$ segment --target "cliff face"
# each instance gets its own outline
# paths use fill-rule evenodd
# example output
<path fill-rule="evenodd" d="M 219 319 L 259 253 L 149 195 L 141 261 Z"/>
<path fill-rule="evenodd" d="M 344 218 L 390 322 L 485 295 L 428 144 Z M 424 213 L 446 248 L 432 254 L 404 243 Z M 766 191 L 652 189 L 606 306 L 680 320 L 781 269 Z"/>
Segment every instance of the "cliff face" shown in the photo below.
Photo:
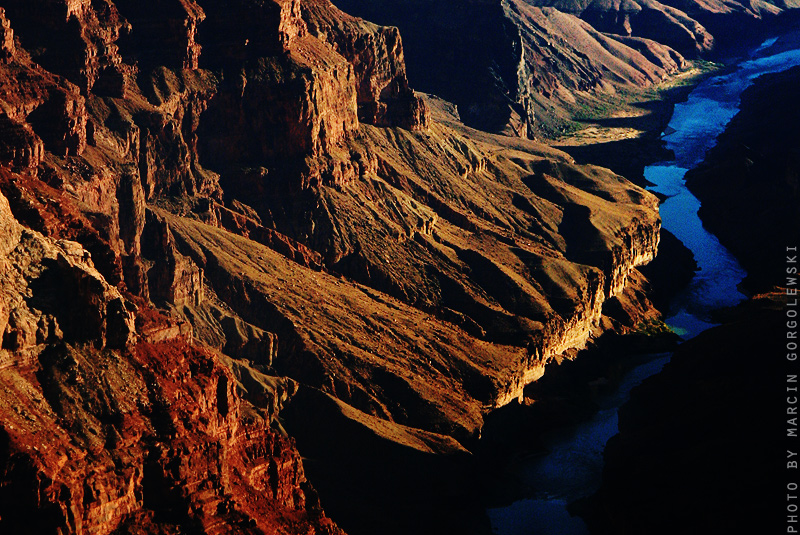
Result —
<path fill-rule="evenodd" d="M 210 161 L 222 166 L 243 161 L 262 162 L 332 153 L 352 135 L 361 121 L 382 126 L 401 126 L 411 129 L 425 128 L 427 118 L 425 106 L 408 86 L 403 65 L 402 45 L 396 30 L 381 28 L 347 17 L 328 2 L 301 2 L 293 1 L 262 9 L 245 2 L 229 5 L 208 1 L 206 9 L 211 17 L 205 31 L 211 43 L 208 47 L 208 67 L 222 67 L 223 79 L 219 94 L 207 112 L 208 123 L 227 126 L 221 130 L 208 130 L 203 133 L 205 151 Z M 243 26 L 242 20 L 254 21 Z M 328 169 L 337 174 L 343 171 Z"/>
<path fill-rule="evenodd" d="M 524 64 L 519 32 L 505 17 L 500 2 L 485 1 L 451 2 L 366 2 L 347 0 L 336 4 L 346 11 L 385 24 L 398 25 L 406 41 L 410 76 L 418 86 L 427 92 L 432 92 L 458 104 L 461 115 L 467 124 L 492 131 L 515 129 L 525 137 L 528 132 L 528 121 L 525 83 L 518 78 L 518 68 Z"/>
<path fill-rule="evenodd" d="M 299 457 L 292 442 L 269 427 L 269 413 L 244 415 L 250 405 L 240 400 L 233 375 L 212 352 L 196 347 L 177 328 L 167 341 L 150 342 L 171 323 L 166 317 L 149 316 L 105 280 L 93 265 L 90 253 L 76 242 L 52 238 L 21 226 L 14 218 L 5 197 L 0 197 L 2 236 L 2 324 L 0 425 L 0 523 L 8 532 L 63 533 L 166 533 L 176 529 L 207 533 L 269 533 L 302 525 L 311 533 L 339 533 L 317 506 L 314 492 L 306 485 Z M 279 387 L 269 393 L 279 398 Z"/>
<path fill-rule="evenodd" d="M 35 55 L 38 63 L 48 70 L 60 74 L 85 91 L 91 89 L 104 71 L 113 69 L 121 63 L 117 41 L 122 33 L 129 29 L 113 3 L 107 1 L 93 2 L 89 0 L 64 0 L 53 2 L 10 2 L 5 5 L 7 16 L 14 21 L 17 33 L 25 35 L 23 46 Z"/>
<path fill-rule="evenodd" d="M 312 35 L 327 43 L 353 66 L 355 76 L 359 121 L 377 126 L 399 126 L 412 130 L 424 129 L 429 124 L 429 113 L 422 99 L 409 88 L 402 43 L 397 27 L 378 27 L 361 19 L 357 19 L 342 12 L 324 1 L 308 1 L 304 3 L 303 16 Z"/>
<path fill-rule="evenodd" d="M 165 2 L 6 1 L 0 67 L 0 215 L 2 367 L 6 387 L 0 402 L 0 530 L 18 530 L 33 514 L 42 533 L 342 533 L 323 512 L 294 446 L 275 416 L 291 400 L 291 430 L 302 437 L 301 451 L 325 451 L 324 440 L 407 459 L 410 475 L 449 459 L 462 469 L 488 410 L 520 397 L 524 385 L 540 376 L 549 360 L 582 347 L 604 327 L 602 304 L 621 295 L 635 268 L 655 256 L 659 224 L 656 198 L 605 169 L 575 165 L 567 155 L 535 143 L 498 138 L 473 140 L 464 125 L 445 126 L 433 119 L 426 103 L 409 88 L 399 32 L 347 16 L 326 1 L 180 0 Z M 324 479 L 328 495 L 353 496 L 373 488 Z M 332 416 L 327 422 L 302 417 L 318 409 Z M 401 515 L 409 504 L 399 500 L 391 514 Z M 331 466 L 338 458 L 321 455 L 319 465 Z M 322 430 L 333 421 L 340 432 Z"/>
<path fill-rule="evenodd" d="M 454 102 L 464 123 L 481 129 L 528 137 L 547 132 L 578 108 L 575 98 L 591 98 L 596 94 L 608 94 L 621 87 L 643 87 L 661 80 L 685 66 L 684 57 L 665 40 L 654 41 L 643 35 L 616 35 L 579 18 L 579 11 L 541 7 L 526 1 L 423 2 L 399 3 L 346 0 L 338 4 L 344 9 L 380 22 L 398 25 L 412 48 L 408 49 L 410 75 L 420 88 Z"/>

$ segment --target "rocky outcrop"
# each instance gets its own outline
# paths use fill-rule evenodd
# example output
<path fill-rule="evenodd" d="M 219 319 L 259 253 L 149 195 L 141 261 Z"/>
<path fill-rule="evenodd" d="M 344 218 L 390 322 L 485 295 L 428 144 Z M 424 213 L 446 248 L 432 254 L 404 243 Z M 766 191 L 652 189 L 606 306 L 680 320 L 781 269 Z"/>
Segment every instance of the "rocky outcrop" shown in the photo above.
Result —
<path fill-rule="evenodd" d="M 398 126 L 412 130 L 424 129 L 430 121 L 428 110 L 423 100 L 410 89 L 406 75 L 405 62 L 401 38 L 398 29 L 390 27 L 379 27 L 341 12 L 325 0 L 312 0 L 303 3 L 303 16 L 311 34 L 328 43 L 353 65 L 356 84 L 359 120 L 377 126 Z"/>
<path fill-rule="evenodd" d="M 54 242 L 33 231 L 21 230 L 9 211 L 7 200 L 2 197 L 3 217 L 11 220 L 3 223 L 9 233 L 5 245 L 3 305 L 3 314 L 0 323 L 3 327 L 3 362 L 5 366 L 27 364 L 38 357 L 39 353 L 51 344 L 93 342 L 99 347 L 124 348 L 135 340 L 132 312 L 117 289 L 107 283 L 92 264 L 89 253 L 76 243 L 64 240 Z"/>
<path fill-rule="evenodd" d="M 78 243 L 66 240 L 55 240 L 44 237 L 40 233 L 21 227 L 12 214 L 7 199 L 0 195 L 0 215 L 4 232 L 2 270 L 3 296 L 0 320 L 2 331 L 2 359 L 4 367 L 30 365 L 48 346 L 62 343 L 81 344 L 91 343 L 99 348 L 124 348 L 136 341 L 131 304 L 127 302 L 116 288 L 108 284 L 92 263 L 90 254 Z"/>
<path fill-rule="evenodd" d="M 4 166 L 31 169 L 35 169 L 42 160 L 44 153 L 44 144 L 29 125 L 20 123 L 13 120 L 4 114 L 0 119 L 0 135 L 2 139 L 0 147 L 0 161 Z"/>
<path fill-rule="evenodd" d="M 339 11 L 327 1 L 280 3 L 280 10 L 261 10 L 254 14 L 252 6 L 244 4 L 233 9 L 209 1 L 206 10 L 214 16 L 207 26 L 217 42 L 218 36 L 241 36 L 236 47 L 209 44 L 209 66 L 223 65 L 227 75 L 219 96 L 209 106 L 204 124 L 220 125 L 202 132 L 203 151 L 208 161 L 220 167 L 261 162 L 292 162 L 304 171 L 306 186 L 322 182 L 343 184 L 354 178 L 358 168 L 343 150 L 347 141 L 354 136 L 360 121 L 383 126 L 399 126 L 410 129 L 424 128 L 428 120 L 426 105 L 410 90 L 405 74 L 401 41 L 396 31 L 357 21 Z M 255 15 L 268 18 L 261 25 L 241 27 L 240 21 Z M 318 158 L 310 169 L 303 158 L 308 155 Z M 257 63 L 247 60 L 260 55 L 265 59 Z M 225 62 L 235 56 L 240 63 Z M 329 159 L 320 166 L 319 156 Z"/>
<path fill-rule="evenodd" d="M 115 4 L 107 0 L 92 2 L 88 0 L 27 1 L 23 0 L 13 0 L 5 3 L 6 14 L 13 22 L 24 47 L 36 53 L 36 61 L 48 70 L 65 77 L 85 92 L 90 90 L 104 69 L 118 65 L 121 61 L 117 44 L 120 34 L 130 29 L 119 13 Z"/>
<path fill-rule="evenodd" d="M 0 116 L 5 134 L 2 141 L 5 160 L 14 166 L 35 169 L 42 159 L 44 150 L 63 156 L 82 154 L 86 146 L 86 129 L 88 116 L 84 99 L 74 85 L 40 68 L 31 62 L 26 52 L 17 50 L 13 44 L 13 31 L 8 20 L 3 19 L 7 39 L 12 44 L 4 48 L 6 55 L 0 67 L 3 90 L 2 98 L 3 104 Z M 25 80 L 24 85 L 18 82 L 18 76 Z"/>
<path fill-rule="evenodd" d="M 268 426 L 275 410 L 245 418 L 233 375 L 212 353 L 190 346 L 188 338 L 179 336 L 156 344 L 136 339 L 134 317 L 137 307 L 106 281 L 94 267 L 88 252 L 75 242 L 51 239 L 21 226 L 13 216 L 5 197 L 0 196 L 0 280 L 2 300 L 0 304 L 2 392 L 0 399 L 0 525 L 4 531 L 48 533 L 159 533 L 182 528 L 201 533 L 271 533 L 286 529 L 331 535 L 341 533 L 322 513 L 314 492 L 306 483 L 300 458 L 292 442 Z M 261 393 L 269 400 L 279 399 L 282 391 L 276 386 Z"/>
<path fill-rule="evenodd" d="M 179 307 L 186 305 L 198 307 L 203 300 L 203 270 L 197 267 L 192 260 L 179 253 L 172 233 L 167 223 L 152 212 L 148 212 L 148 221 L 146 238 L 147 248 L 145 254 L 154 261 L 154 266 L 147 272 L 147 279 L 149 283 L 149 297 L 155 302 L 161 304 L 169 304 Z"/>
<path fill-rule="evenodd" d="M 341 532 L 320 513 L 314 492 L 306 484 L 299 457 L 292 443 L 261 421 L 239 424 L 240 404 L 230 372 L 213 357 L 177 341 L 152 345 L 139 343 L 133 352 L 122 357 L 69 347 L 50 349 L 32 369 L 5 370 L 3 378 L 3 469 L 0 486 L 3 497 L 2 525 L 10 531 L 82 533 L 155 533 L 178 529 L 204 533 L 272 533 L 283 530 L 333 534 Z"/>
<path fill-rule="evenodd" d="M 3 42 L 0 45 L 0 49 L 2 52 L 3 60 L 7 61 L 14 57 L 16 53 L 16 48 L 14 40 L 14 33 L 10 26 L 10 23 L 5 15 L 5 9 L 0 10 L 0 30 L 1 34 L 0 39 Z"/>
<path fill-rule="evenodd" d="M 220 165 L 258 161 L 274 161 L 280 157 L 295 158 L 329 152 L 342 145 L 347 136 L 354 131 L 358 124 L 355 83 L 352 66 L 342 57 L 320 43 L 316 38 L 305 36 L 294 41 L 297 52 L 275 60 L 274 64 L 254 64 L 223 87 L 219 98 L 215 99 L 207 112 L 208 122 L 222 126 L 222 130 L 202 132 L 204 154 L 208 155 L 209 160 Z"/>
<path fill-rule="evenodd" d="M 142 90 L 152 105 L 140 110 L 127 110 L 123 112 L 124 124 L 111 126 L 121 129 L 129 139 L 133 151 L 130 156 L 137 164 L 147 200 L 152 200 L 164 194 L 192 196 L 196 195 L 219 196 L 218 175 L 201 167 L 199 159 L 198 132 L 201 116 L 215 92 L 216 82 L 208 73 L 181 71 L 163 69 L 151 72 L 146 80 L 141 81 Z"/>
<path fill-rule="evenodd" d="M 702 202 L 699 214 L 703 222 L 740 261 L 748 273 L 745 284 L 755 291 L 763 291 L 783 282 L 784 271 L 775 267 L 784 265 L 787 247 L 794 247 L 800 240 L 800 184 L 797 179 L 800 168 L 800 153 L 796 126 L 800 117 L 800 109 L 794 97 L 800 84 L 800 69 L 794 68 L 783 73 L 763 76 L 750 88 L 743 93 L 739 112 L 718 139 L 717 145 L 709 151 L 703 163 L 686 174 L 687 186 Z"/>
<path fill-rule="evenodd" d="M 193 0 L 172 0 L 162 4 L 157 12 L 146 4 L 129 0 L 119 0 L 114 3 L 133 29 L 125 42 L 120 43 L 120 52 L 128 62 L 135 61 L 142 69 L 150 69 L 157 66 L 164 66 L 175 69 L 198 69 L 201 47 L 197 40 L 198 28 L 205 18 L 205 14 L 201 6 Z"/>

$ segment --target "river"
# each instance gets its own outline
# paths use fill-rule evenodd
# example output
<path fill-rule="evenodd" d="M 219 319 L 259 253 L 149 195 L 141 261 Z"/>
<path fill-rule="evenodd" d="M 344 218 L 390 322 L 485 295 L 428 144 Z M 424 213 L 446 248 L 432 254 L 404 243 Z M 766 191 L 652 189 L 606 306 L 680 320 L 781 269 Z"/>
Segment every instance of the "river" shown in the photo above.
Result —
<path fill-rule="evenodd" d="M 738 110 L 741 93 L 760 75 L 782 71 L 800 64 L 800 31 L 766 41 L 738 63 L 737 68 L 707 79 L 695 88 L 684 103 L 678 104 L 662 139 L 675 155 L 674 160 L 655 163 L 645 169 L 645 177 L 654 185 L 650 190 L 669 196 L 660 207 L 663 226 L 675 235 L 694 253 L 699 269 L 689 286 L 675 298 L 667 314 L 666 323 L 686 340 L 714 325 L 710 312 L 721 307 L 734 305 L 746 297 L 736 288 L 746 274 L 733 256 L 704 228 L 697 214 L 700 203 L 685 186 L 683 178 L 687 171 L 701 162 L 706 152 Z M 534 490 L 531 496 L 503 507 L 488 510 L 493 532 L 499 535 L 589 535 L 581 518 L 570 516 L 566 509 L 568 503 L 591 494 L 598 488 L 603 468 L 603 450 L 607 441 L 617 433 L 617 410 L 628 398 L 630 390 L 646 378 L 658 372 L 670 358 L 669 354 L 643 355 L 639 364 L 624 377 L 615 393 L 599 400 L 600 409 L 591 420 L 548 436 L 548 455 L 529 458 L 521 463 L 518 474 L 524 484 Z"/>

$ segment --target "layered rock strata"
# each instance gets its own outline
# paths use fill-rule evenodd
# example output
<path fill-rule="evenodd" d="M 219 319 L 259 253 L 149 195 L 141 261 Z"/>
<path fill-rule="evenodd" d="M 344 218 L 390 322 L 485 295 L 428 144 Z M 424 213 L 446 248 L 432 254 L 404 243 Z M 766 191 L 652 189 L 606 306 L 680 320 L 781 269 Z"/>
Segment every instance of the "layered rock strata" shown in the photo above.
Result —
<path fill-rule="evenodd" d="M 575 165 L 567 155 L 530 141 L 471 139 L 468 128 L 438 124 L 408 85 L 399 32 L 349 17 L 325 1 L 169 1 L 162 16 L 148 2 L 7 2 L 0 84 L 2 141 L 0 177 L 3 267 L 3 362 L 7 394 L 0 401 L 0 493 L 0 530 L 18 530 L 34 509 L 42 532 L 83 533 L 342 533 L 325 514 L 277 415 L 296 396 L 290 427 L 302 437 L 301 451 L 315 451 L 325 436 L 318 427 L 334 421 L 351 430 L 359 452 L 378 447 L 409 460 L 409 474 L 445 461 L 457 473 L 471 458 L 465 447 L 478 439 L 486 412 L 520 397 L 524 385 L 540 376 L 547 361 L 578 349 L 608 325 L 601 309 L 656 252 L 660 225 L 655 197 L 605 169 Z M 333 415 L 329 421 L 299 420 L 318 409 Z M 350 438 L 343 432 L 334 438 L 341 445 Z"/>
<path fill-rule="evenodd" d="M 215 354 L 192 345 L 190 336 L 174 335 L 161 342 L 148 342 L 151 318 L 105 280 L 92 263 L 91 254 L 76 242 L 51 238 L 21 226 L 14 218 L 5 198 L 0 195 L 2 315 L 0 427 L 0 525 L 8 532 L 63 533 L 162 533 L 184 530 L 201 533 L 271 533 L 287 529 L 293 532 L 340 533 L 319 509 L 314 492 L 306 484 L 299 456 L 291 441 L 269 426 L 270 412 L 256 413 L 237 394 L 236 379 Z M 276 382 L 267 394 L 280 400 Z"/>

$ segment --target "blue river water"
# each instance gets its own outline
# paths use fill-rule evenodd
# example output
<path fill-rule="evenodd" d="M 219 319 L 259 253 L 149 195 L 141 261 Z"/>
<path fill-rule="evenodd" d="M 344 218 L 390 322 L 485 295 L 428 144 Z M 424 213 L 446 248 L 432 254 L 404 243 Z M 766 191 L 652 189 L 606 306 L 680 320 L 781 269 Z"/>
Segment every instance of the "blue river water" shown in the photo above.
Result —
<path fill-rule="evenodd" d="M 737 261 L 719 242 L 715 236 L 705 231 L 696 213 L 701 203 L 687 190 L 683 179 L 686 172 L 700 163 L 719 135 L 737 112 L 741 93 L 760 75 L 782 71 L 800 64 L 800 35 L 788 35 L 778 39 L 770 39 L 753 52 L 748 60 L 741 62 L 733 72 L 710 78 L 699 85 L 691 94 L 686 102 L 677 105 L 663 141 L 675 153 L 675 160 L 651 165 L 645 169 L 645 178 L 656 185 L 650 190 L 670 196 L 660 207 L 663 225 L 681 240 L 693 253 L 700 269 L 687 289 L 674 300 L 666 321 L 677 333 L 685 337 L 692 337 L 712 325 L 709 314 L 712 310 L 736 304 L 745 298 L 736 288 L 746 274 Z"/>
<path fill-rule="evenodd" d="M 699 269 L 688 288 L 676 297 L 665 321 L 675 332 L 688 339 L 714 325 L 708 313 L 721 307 L 734 305 L 746 297 L 736 288 L 746 274 L 736 260 L 719 242 L 716 237 L 706 231 L 697 215 L 700 202 L 687 190 L 683 179 L 686 172 L 701 162 L 707 150 L 715 144 L 717 137 L 737 112 L 741 93 L 760 75 L 782 71 L 800 64 L 800 31 L 765 41 L 733 70 L 707 79 L 695 88 L 685 103 L 678 104 L 663 138 L 666 146 L 674 152 L 675 159 L 654 164 L 645 169 L 645 177 L 654 185 L 650 190 L 669 196 L 660 207 L 663 226 L 675 235 L 694 253 Z M 499 535 L 589 535 L 581 518 L 570 516 L 566 509 L 567 503 L 594 493 L 599 486 L 603 465 L 603 450 L 607 441 L 618 432 L 617 410 L 627 399 L 631 389 L 660 370 L 669 360 L 670 354 L 641 356 L 641 363 L 625 375 L 616 393 L 600 400 L 601 409 L 591 420 L 550 436 L 547 442 L 548 454 L 527 459 L 521 463 L 518 474 L 523 483 L 532 490 L 531 495 L 507 506 L 488 510 L 493 532 Z"/>

